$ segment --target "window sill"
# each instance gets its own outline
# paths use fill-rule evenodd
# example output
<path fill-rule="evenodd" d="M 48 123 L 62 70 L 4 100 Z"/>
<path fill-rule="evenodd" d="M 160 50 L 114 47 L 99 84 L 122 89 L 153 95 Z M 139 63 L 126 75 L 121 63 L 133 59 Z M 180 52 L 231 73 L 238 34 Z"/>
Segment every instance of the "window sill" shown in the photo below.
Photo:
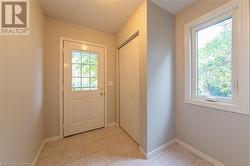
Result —
<path fill-rule="evenodd" d="M 249 111 L 247 110 L 242 110 L 240 106 L 238 105 L 228 103 L 216 102 L 212 102 L 200 99 L 190 98 L 186 99 L 185 98 L 185 103 L 189 104 L 196 105 L 209 108 L 213 108 L 213 109 L 226 111 L 240 114 L 249 115 Z"/>

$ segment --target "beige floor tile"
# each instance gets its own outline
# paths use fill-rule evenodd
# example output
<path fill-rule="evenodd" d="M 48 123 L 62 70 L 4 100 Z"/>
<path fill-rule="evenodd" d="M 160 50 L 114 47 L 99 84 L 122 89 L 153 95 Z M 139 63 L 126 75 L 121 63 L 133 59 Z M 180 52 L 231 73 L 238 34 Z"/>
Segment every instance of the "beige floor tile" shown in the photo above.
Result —
<path fill-rule="evenodd" d="M 211 164 L 199 158 L 195 155 L 184 148 L 177 144 L 174 144 L 168 148 L 161 151 L 156 154 L 149 159 L 146 160 L 142 153 L 139 150 L 138 146 L 121 128 L 117 127 L 108 127 L 110 128 L 100 129 L 76 135 L 51 143 L 46 144 L 40 155 L 36 164 L 36 166 L 212 166 Z"/>
<path fill-rule="evenodd" d="M 84 158 L 76 160 L 75 160 L 71 162 L 65 163 L 61 166 L 83 166 L 88 165 L 86 163 L 86 159 Z"/>
<path fill-rule="evenodd" d="M 92 142 L 88 142 L 90 143 L 85 144 L 85 146 L 87 149 L 88 154 L 90 154 L 95 153 L 104 149 L 105 147 L 102 140 L 100 139 Z"/>
<path fill-rule="evenodd" d="M 209 163 L 206 161 L 202 159 L 199 158 L 193 162 L 192 165 L 193 166 L 214 166 L 210 163 Z"/>
<path fill-rule="evenodd" d="M 109 157 L 106 151 L 107 150 L 102 150 L 95 153 L 92 153 L 92 154 L 86 157 L 86 165 L 91 166 L 100 166 L 98 165 L 102 166 L 101 165 L 105 166 L 107 165 L 111 165 L 112 162 Z"/>

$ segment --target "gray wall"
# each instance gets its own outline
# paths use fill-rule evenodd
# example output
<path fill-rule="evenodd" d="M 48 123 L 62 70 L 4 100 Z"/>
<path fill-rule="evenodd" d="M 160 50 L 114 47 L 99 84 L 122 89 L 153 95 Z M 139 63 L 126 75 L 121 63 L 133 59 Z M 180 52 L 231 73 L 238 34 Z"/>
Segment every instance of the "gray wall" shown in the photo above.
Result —
<path fill-rule="evenodd" d="M 31 0 L 31 10 L 30 14 L 31 28 L 30 35 L 24 36 L 0 36 L 1 40 L 1 78 L 1 89 L 0 93 L 2 100 L 1 105 L 1 113 L 2 117 L 1 119 L 2 129 L 0 134 L 1 138 L 1 149 L 3 153 L 2 160 L 3 162 L 20 163 L 31 163 L 33 160 L 44 138 L 43 123 L 43 43 L 43 24 L 44 18 L 42 10 L 40 8 L 37 0 Z"/>
<path fill-rule="evenodd" d="M 183 44 L 184 38 L 184 24 L 208 12 L 226 2 L 226 0 L 202 0 L 176 15 L 176 80 L 176 104 L 177 138 L 178 138 L 226 165 L 233 166 L 248 166 L 249 150 L 249 117 L 245 115 L 201 107 L 184 103 L 184 48 Z"/>
<path fill-rule="evenodd" d="M 170 141 L 175 138 L 175 114 L 174 107 L 175 99 L 174 95 L 175 91 L 175 79 L 174 44 L 174 16 L 170 14 L 161 8 L 149 1 L 148 4 L 148 58 L 147 63 L 148 70 L 147 99 L 147 131 L 148 129 L 147 135 L 148 139 L 147 143 L 149 152 Z"/>

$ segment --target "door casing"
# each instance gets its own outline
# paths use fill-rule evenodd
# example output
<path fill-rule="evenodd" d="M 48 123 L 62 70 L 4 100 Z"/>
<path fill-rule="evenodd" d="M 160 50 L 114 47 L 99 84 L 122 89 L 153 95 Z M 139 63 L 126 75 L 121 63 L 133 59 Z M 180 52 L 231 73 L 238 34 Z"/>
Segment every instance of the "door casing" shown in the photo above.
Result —
<path fill-rule="evenodd" d="M 104 98 L 104 110 L 105 114 L 104 119 L 104 127 L 107 127 L 107 55 L 107 47 L 108 46 L 104 45 L 78 40 L 72 39 L 64 37 L 60 37 L 60 56 L 59 75 L 59 79 L 60 97 L 60 101 L 59 122 L 60 136 L 61 140 L 64 136 L 63 134 L 64 126 L 64 82 L 63 84 L 64 80 L 64 56 L 63 45 L 64 41 L 68 41 L 73 42 L 90 45 L 104 48 L 104 85 L 105 89 Z"/>

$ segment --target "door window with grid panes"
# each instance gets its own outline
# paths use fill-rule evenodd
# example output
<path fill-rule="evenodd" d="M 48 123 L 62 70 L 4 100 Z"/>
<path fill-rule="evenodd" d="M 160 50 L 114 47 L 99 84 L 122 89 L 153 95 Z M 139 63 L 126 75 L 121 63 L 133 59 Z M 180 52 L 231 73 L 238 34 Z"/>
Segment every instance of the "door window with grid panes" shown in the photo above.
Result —
<path fill-rule="evenodd" d="M 85 91 L 98 90 L 98 54 L 94 52 L 85 51 L 73 50 L 72 53 L 72 91 L 74 92 Z"/>

